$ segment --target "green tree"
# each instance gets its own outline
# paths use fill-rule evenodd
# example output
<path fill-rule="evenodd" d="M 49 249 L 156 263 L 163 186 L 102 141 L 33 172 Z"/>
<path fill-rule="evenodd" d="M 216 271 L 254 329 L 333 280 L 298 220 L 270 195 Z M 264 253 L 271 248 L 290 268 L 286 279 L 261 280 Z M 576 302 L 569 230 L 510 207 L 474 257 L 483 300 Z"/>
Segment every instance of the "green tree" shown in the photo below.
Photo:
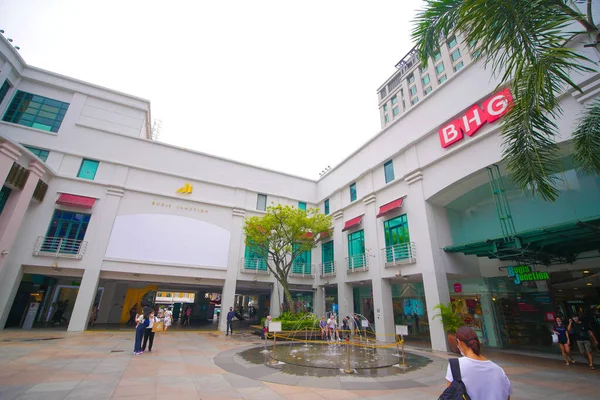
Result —
<path fill-rule="evenodd" d="M 571 78 L 575 73 L 595 72 L 599 54 L 600 32 L 592 16 L 592 0 L 575 1 L 571 0 L 425 0 L 425 8 L 417 13 L 413 34 L 422 64 L 439 50 L 440 39 L 460 31 L 479 59 L 502 79 L 500 85 L 509 84 L 515 101 L 502 123 L 503 154 L 513 181 L 522 189 L 539 193 L 544 200 L 554 201 L 558 195 L 555 173 L 560 171 L 560 151 L 555 139 L 558 132 L 557 122 L 562 113 L 558 97 L 569 87 L 582 91 Z M 587 173 L 600 173 L 600 98 L 596 98 L 585 111 L 573 133 L 573 157 L 578 168 Z M 581 11 L 576 3 L 581 4 Z"/>
<path fill-rule="evenodd" d="M 303 210 L 288 206 L 277 205 L 267 207 L 266 215 L 247 218 L 244 225 L 245 241 L 246 245 L 251 247 L 259 257 L 267 261 L 267 267 L 284 289 L 285 301 L 290 311 L 295 312 L 289 288 L 288 279 L 294 260 L 298 259 L 301 255 L 315 247 L 320 239 L 330 231 L 331 223 L 331 217 L 320 213 L 318 209 Z"/>

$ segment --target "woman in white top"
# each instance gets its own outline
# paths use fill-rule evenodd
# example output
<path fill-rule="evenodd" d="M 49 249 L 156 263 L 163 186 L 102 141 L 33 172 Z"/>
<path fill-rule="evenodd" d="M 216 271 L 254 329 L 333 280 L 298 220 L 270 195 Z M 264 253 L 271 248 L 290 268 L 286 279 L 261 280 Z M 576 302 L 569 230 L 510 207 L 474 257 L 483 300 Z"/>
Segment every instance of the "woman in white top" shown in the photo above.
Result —
<path fill-rule="evenodd" d="M 164 315 L 164 328 L 163 333 L 167 333 L 166 332 L 169 326 L 171 326 L 172 320 L 172 312 L 170 309 L 166 309 Z"/>
<path fill-rule="evenodd" d="M 459 358 L 460 369 L 462 380 L 465 385 L 468 394 L 472 400 L 510 400 L 511 388 L 511 384 L 503 369 L 499 366 L 481 355 L 481 344 L 475 332 L 470 327 L 460 327 L 456 333 L 458 347 L 463 357 Z M 453 380 L 450 364 L 447 371 L 446 379 L 449 386 Z"/>
<path fill-rule="evenodd" d="M 154 323 L 160 321 L 160 319 L 155 316 L 154 312 L 151 312 L 148 317 L 149 323 L 148 325 L 145 329 L 142 347 L 142 351 L 146 351 L 146 347 L 148 343 L 148 339 L 149 341 L 149 346 L 148 348 L 150 353 L 152 350 L 155 333 L 153 330 Z"/>

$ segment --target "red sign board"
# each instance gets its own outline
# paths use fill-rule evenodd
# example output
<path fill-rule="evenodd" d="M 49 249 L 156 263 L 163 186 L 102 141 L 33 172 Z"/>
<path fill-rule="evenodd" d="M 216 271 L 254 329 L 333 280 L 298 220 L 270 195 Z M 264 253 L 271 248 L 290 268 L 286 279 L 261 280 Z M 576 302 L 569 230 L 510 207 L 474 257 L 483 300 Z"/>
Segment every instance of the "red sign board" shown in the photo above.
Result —
<path fill-rule="evenodd" d="M 461 293 L 462 291 L 462 285 L 459 283 L 455 283 L 454 286 L 454 292 L 457 293 Z"/>
<path fill-rule="evenodd" d="M 442 148 L 446 148 L 455 143 L 463 139 L 464 135 L 472 136 L 486 123 L 491 123 L 497 120 L 507 113 L 513 100 L 510 90 L 507 88 L 489 97 L 484 101 L 481 107 L 477 105 L 472 105 L 464 115 L 446 124 L 439 129 L 438 132 Z"/>

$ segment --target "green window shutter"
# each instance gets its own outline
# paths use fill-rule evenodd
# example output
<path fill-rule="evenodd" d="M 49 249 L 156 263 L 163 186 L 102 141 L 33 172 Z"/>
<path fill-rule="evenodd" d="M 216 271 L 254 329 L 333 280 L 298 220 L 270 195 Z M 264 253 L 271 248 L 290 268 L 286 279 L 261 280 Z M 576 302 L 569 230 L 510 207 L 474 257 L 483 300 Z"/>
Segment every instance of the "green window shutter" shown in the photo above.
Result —
<path fill-rule="evenodd" d="M 364 237 L 364 230 L 359 230 L 361 231 L 354 232 L 348 235 L 348 251 L 350 262 L 349 268 L 356 268 L 364 266 L 364 256 L 365 252 Z"/>
<path fill-rule="evenodd" d="M 357 198 L 357 196 L 356 183 L 352 183 L 349 188 L 350 188 L 350 201 L 352 202 L 356 200 Z"/>
<path fill-rule="evenodd" d="M 406 245 L 410 242 L 409 230 L 408 228 L 407 215 L 405 214 L 384 222 L 384 231 L 386 250 L 386 257 L 388 262 L 399 259 L 408 258 L 410 253 Z"/>
<path fill-rule="evenodd" d="M 324 202 L 324 211 L 325 215 L 329 215 L 330 212 L 329 199 L 326 199 Z"/>
<path fill-rule="evenodd" d="M 334 244 L 333 240 L 331 240 L 322 244 L 322 274 L 331 274 L 334 270 Z"/>
<path fill-rule="evenodd" d="M 78 173 L 77 177 L 85 179 L 94 180 L 99 164 L 99 162 L 97 161 L 87 159 L 83 159 Z"/>

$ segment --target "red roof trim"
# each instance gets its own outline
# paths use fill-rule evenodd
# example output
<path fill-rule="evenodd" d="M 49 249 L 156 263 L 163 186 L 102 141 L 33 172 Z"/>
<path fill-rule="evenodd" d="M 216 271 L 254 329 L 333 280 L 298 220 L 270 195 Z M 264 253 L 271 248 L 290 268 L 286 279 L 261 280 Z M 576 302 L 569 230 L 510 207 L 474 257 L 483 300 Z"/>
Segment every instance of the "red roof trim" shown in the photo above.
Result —
<path fill-rule="evenodd" d="M 94 206 L 96 199 L 94 198 L 76 195 L 64 193 L 61 193 L 58 200 L 55 203 L 65 206 L 80 208 L 86 209 L 90 209 Z"/>
<path fill-rule="evenodd" d="M 359 225 L 362 221 L 363 215 L 360 215 L 360 216 L 353 218 L 345 222 L 345 223 L 344 227 L 342 231 L 345 231 L 353 228 Z"/>
<path fill-rule="evenodd" d="M 377 215 L 377 219 L 378 218 L 397 209 L 401 207 L 403 203 L 403 198 L 400 198 L 395 200 L 380 207 L 380 211 Z"/>

